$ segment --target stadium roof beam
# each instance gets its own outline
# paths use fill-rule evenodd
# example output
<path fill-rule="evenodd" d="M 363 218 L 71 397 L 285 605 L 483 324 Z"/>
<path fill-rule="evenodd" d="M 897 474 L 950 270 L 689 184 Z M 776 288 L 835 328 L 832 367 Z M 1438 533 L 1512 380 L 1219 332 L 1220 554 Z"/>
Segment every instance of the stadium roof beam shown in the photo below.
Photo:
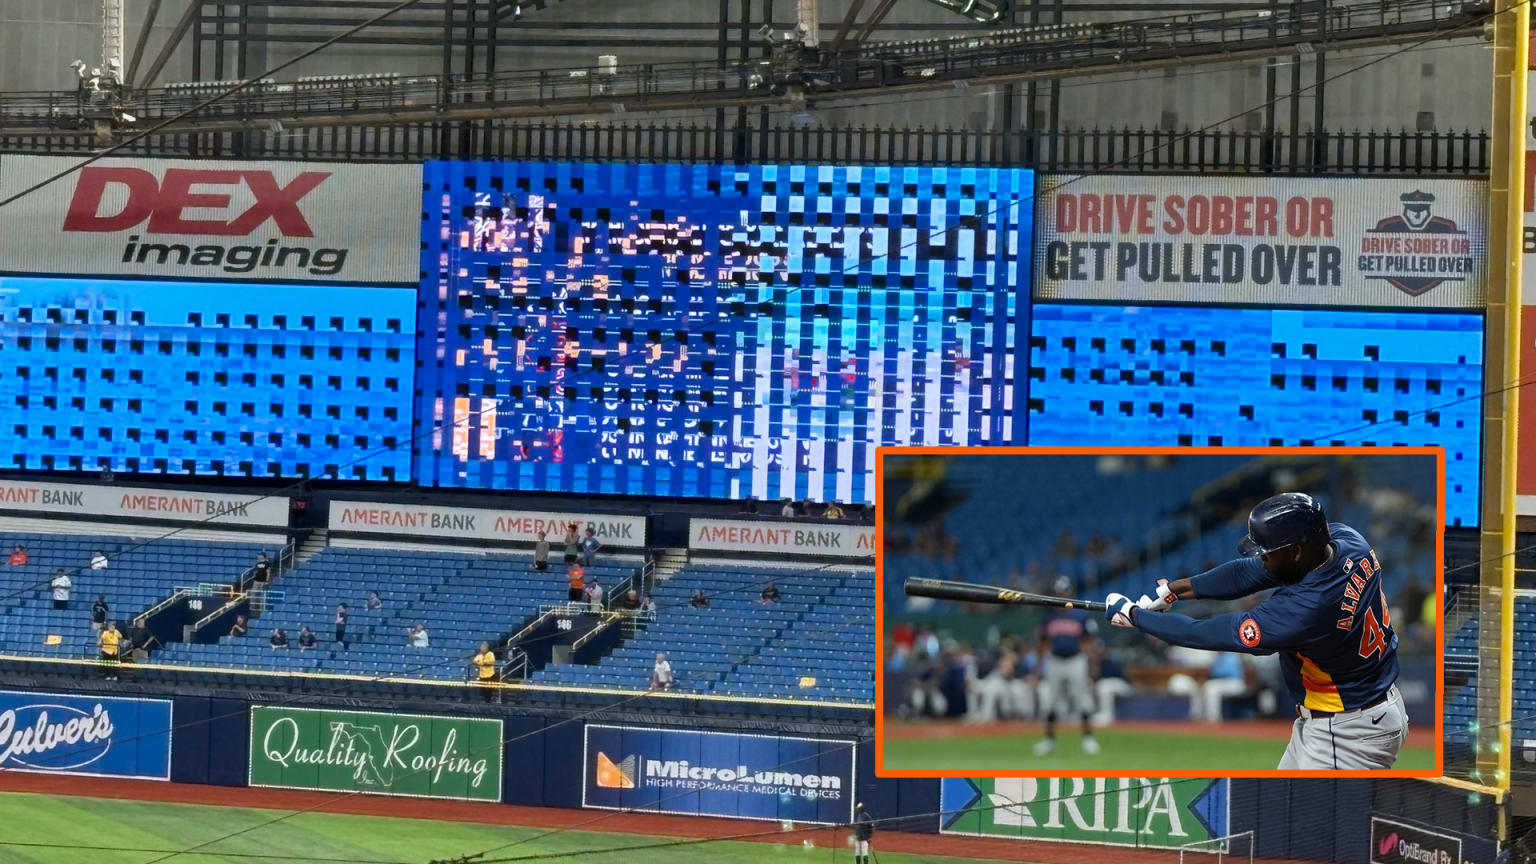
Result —
<path fill-rule="evenodd" d="M 131 87 L 145 50 L 149 35 L 156 20 L 163 0 L 151 0 L 145 14 L 145 18 L 137 38 L 132 56 L 123 79 L 125 85 Z"/>
<path fill-rule="evenodd" d="M 443 79 L 431 76 L 313 91 L 282 84 L 250 90 L 211 106 L 202 116 L 179 123 L 166 134 L 270 128 L 274 122 L 288 128 L 599 115 L 778 104 L 798 94 L 823 105 L 885 94 L 945 89 L 957 83 L 1000 84 L 1239 61 L 1325 50 L 1329 51 L 1441 39 L 1481 37 L 1485 16 L 1428 0 L 1406 0 L 1389 8 L 1373 2 L 1331 7 L 1327 29 L 1302 20 L 1277 22 L 1262 14 L 1197 16 L 1150 25 L 1138 23 L 1046 26 L 1037 31 L 1014 29 L 972 38 L 976 44 L 956 48 L 949 39 L 889 44 L 828 54 L 782 71 L 766 60 L 740 63 L 701 62 L 603 68 L 546 70 L 479 77 Z M 58 106 L 74 94 L 22 94 L 0 101 L 7 131 L 49 129 L 51 134 L 72 134 L 53 125 Z M 139 117 L 140 126 L 178 113 L 191 104 L 184 93 L 142 90 L 124 107 Z M 1281 15 L 1305 16 L 1307 11 L 1282 11 Z"/>

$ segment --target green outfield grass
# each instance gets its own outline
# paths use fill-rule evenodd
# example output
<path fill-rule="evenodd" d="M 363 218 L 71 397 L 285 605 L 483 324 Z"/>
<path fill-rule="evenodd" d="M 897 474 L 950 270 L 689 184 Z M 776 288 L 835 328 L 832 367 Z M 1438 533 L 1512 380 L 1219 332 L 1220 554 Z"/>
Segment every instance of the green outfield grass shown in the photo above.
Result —
<path fill-rule="evenodd" d="M 1039 736 L 1002 735 L 948 738 L 884 739 L 884 768 L 892 770 L 931 770 L 952 771 L 1114 769 L 1149 771 L 1174 768 L 1217 771 L 1275 769 L 1288 743 L 1282 739 L 1187 735 L 1171 733 L 1149 736 L 1146 732 L 1105 729 L 1095 735 L 1103 750 L 1094 757 L 1082 752 L 1079 732 L 1060 732 L 1055 752 L 1045 756 L 1034 756 L 1032 749 Z M 1433 769 L 1434 751 L 1426 747 L 1405 747 L 1394 768 L 1402 770 Z"/>
<path fill-rule="evenodd" d="M 176 851 L 281 817 L 282 811 L 0 792 L 0 862 L 36 862 L 40 864 L 76 864 L 82 862 L 145 864 Z M 167 864 L 272 864 L 279 859 L 267 857 L 225 857 L 215 853 L 293 856 L 292 861 L 411 862 L 415 864 L 477 852 L 553 830 L 425 820 L 314 813 L 305 813 L 212 845 L 202 854 L 176 855 Z M 667 843 L 672 838 L 604 832 L 564 831 L 506 848 L 487 857 L 493 858 L 553 855 L 543 861 L 609 861 L 619 864 L 712 864 L 719 862 L 794 864 L 831 864 L 835 851 L 755 842 L 711 842 L 602 855 L 594 851 Z M 977 860 L 879 852 L 880 864 L 976 864 Z M 771 823 L 741 821 L 742 833 L 771 829 Z M 111 852 L 81 848 L 59 848 L 58 843 L 144 851 Z M 852 862 L 849 848 L 838 848 L 834 859 L 839 862 Z M 52 847 L 14 845 L 20 843 L 56 844 Z"/>

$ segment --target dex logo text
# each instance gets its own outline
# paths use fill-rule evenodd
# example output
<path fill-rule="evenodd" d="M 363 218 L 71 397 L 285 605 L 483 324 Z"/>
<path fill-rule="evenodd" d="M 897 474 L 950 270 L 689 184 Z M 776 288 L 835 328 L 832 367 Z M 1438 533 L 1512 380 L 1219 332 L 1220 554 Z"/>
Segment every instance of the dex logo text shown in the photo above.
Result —
<path fill-rule="evenodd" d="M 92 166 L 82 169 L 63 226 L 65 231 L 106 232 L 129 230 L 147 222 L 147 233 L 244 237 L 270 220 L 285 237 L 314 237 L 314 231 L 299 206 L 301 200 L 331 176 L 329 172 L 305 171 L 283 185 L 270 170 L 165 169 L 161 178 L 151 171 L 127 166 Z M 241 212 L 230 212 L 235 192 L 243 186 L 255 201 Z M 102 213 L 106 202 L 124 202 L 113 212 Z M 226 218 L 214 218 L 221 210 Z"/>

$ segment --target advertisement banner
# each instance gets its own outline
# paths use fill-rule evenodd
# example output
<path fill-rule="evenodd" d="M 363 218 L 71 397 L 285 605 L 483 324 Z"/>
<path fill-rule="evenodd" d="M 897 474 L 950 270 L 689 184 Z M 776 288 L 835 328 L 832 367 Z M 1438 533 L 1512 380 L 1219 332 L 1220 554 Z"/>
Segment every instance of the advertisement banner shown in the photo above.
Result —
<path fill-rule="evenodd" d="M 499 802 L 503 771 L 502 720 L 375 712 L 359 712 L 267 706 L 251 707 L 249 786 L 356 792 L 371 794 Z"/>
<path fill-rule="evenodd" d="M 1229 835 L 1229 781 L 1222 779 L 1130 778 L 1109 779 L 1059 778 L 945 778 L 941 780 L 941 833 L 1172 849 Z M 1199 849 L 1215 853 L 1222 844 L 1212 844 Z"/>
<path fill-rule="evenodd" d="M 232 161 L 108 158 L 87 166 L 23 198 L 5 210 L 6 243 L 0 245 L 0 271 L 79 276 L 141 276 L 260 281 L 280 280 L 367 283 L 412 283 L 418 281 L 420 166 L 301 162 Z M 0 156 L 0 198 L 8 197 L 79 162 L 74 156 Z"/>
<path fill-rule="evenodd" d="M 0 510 L 29 515 L 45 513 L 82 517 L 118 517 L 187 522 L 206 522 L 209 527 L 237 525 L 243 526 L 286 527 L 289 519 L 289 498 L 277 496 L 268 497 L 116 486 L 101 486 L 0 480 Z"/>
<path fill-rule="evenodd" d="M 1236 305 L 1287 305 L 1407 308 L 1480 308 L 1486 303 L 1487 183 L 1458 180 L 1041 175 L 1038 198 L 1034 297 L 1039 300 L 1085 300 Z"/>
<path fill-rule="evenodd" d="M 1456 836 L 1416 826 L 1402 821 L 1387 819 L 1373 815 L 1371 821 L 1370 864 L 1462 864 L 1462 840 Z"/>
<path fill-rule="evenodd" d="M 780 522 L 761 520 L 729 520 L 692 518 L 689 524 L 689 549 L 696 550 L 762 553 L 805 556 L 859 558 L 872 557 L 875 553 L 875 531 L 873 525 Z"/>
<path fill-rule="evenodd" d="M 0 771 L 8 771 L 147 779 L 169 781 L 173 707 L 171 700 L 67 695 L 17 691 L 0 691 Z"/>
<path fill-rule="evenodd" d="M 856 741 L 693 731 L 587 724 L 585 731 L 583 766 L 583 806 L 596 809 L 635 810 L 675 814 L 790 821 L 817 824 L 847 824 L 853 819 Z"/>
<path fill-rule="evenodd" d="M 329 531 L 427 538 L 535 542 L 543 532 L 552 544 L 561 541 L 570 523 L 575 523 L 581 535 L 590 527 L 605 547 L 640 548 L 646 545 L 646 519 L 642 516 L 564 512 L 498 510 L 344 501 L 333 501 L 329 510 Z"/>
<path fill-rule="evenodd" d="M 1530 381 L 1536 374 L 1536 89 L 1528 92 L 1527 120 L 1525 127 L 1524 178 L 1522 243 L 1520 381 Z M 1520 386 L 1518 398 L 1518 422 L 1519 456 L 1516 461 L 1516 514 L 1523 516 L 1536 516 L 1536 402 L 1536 386 Z M 1536 84 L 1536 74 L 1528 74 L 1528 84 Z M 1531 61 L 1536 64 L 1536 53 Z"/>

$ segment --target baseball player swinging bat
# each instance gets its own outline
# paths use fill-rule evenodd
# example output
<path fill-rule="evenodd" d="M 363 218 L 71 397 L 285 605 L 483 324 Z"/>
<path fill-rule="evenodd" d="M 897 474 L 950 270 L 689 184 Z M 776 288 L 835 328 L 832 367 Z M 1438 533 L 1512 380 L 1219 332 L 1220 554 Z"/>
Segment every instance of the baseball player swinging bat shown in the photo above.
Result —
<path fill-rule="evenodd" d="M 1106 616 L 1114 626 L 1134 628 L 1171 644 L 1200 649 L 1277 656 L 1297 712 L 1290 741 L 1278 767 L 1283 770 L 1392 768 L 1408 735 L 1408 720 L 1398 688 L 1398 638 L 1392 627 L 1379 558 L 1362 535 L 1346 524 L 1329 522 L 1320 503 L 1304 493 L 1283 493 L 1260 502 L 1249 515 L 1247 536 L 1237 545 L 1240 558 L 1192 577 L 1159 584 L 1138 602 L 1118 593 L 1108 595 Z M 1274 592 L 1252 609 L 1196 620 L 1169 611 L 1174 602 L 1189 599 L 1235 599 L 1270 589 Z"/>
<path fill-rule="evenodd" d="M 1024 605 L 1103 612 L 1107 610 L 1106 603 L 1043 595 L 998 587 L 952 581 L 913 577 L 906 580 L 904 590 L 906 595 L 968 602 L 1013 605 Z"/>

